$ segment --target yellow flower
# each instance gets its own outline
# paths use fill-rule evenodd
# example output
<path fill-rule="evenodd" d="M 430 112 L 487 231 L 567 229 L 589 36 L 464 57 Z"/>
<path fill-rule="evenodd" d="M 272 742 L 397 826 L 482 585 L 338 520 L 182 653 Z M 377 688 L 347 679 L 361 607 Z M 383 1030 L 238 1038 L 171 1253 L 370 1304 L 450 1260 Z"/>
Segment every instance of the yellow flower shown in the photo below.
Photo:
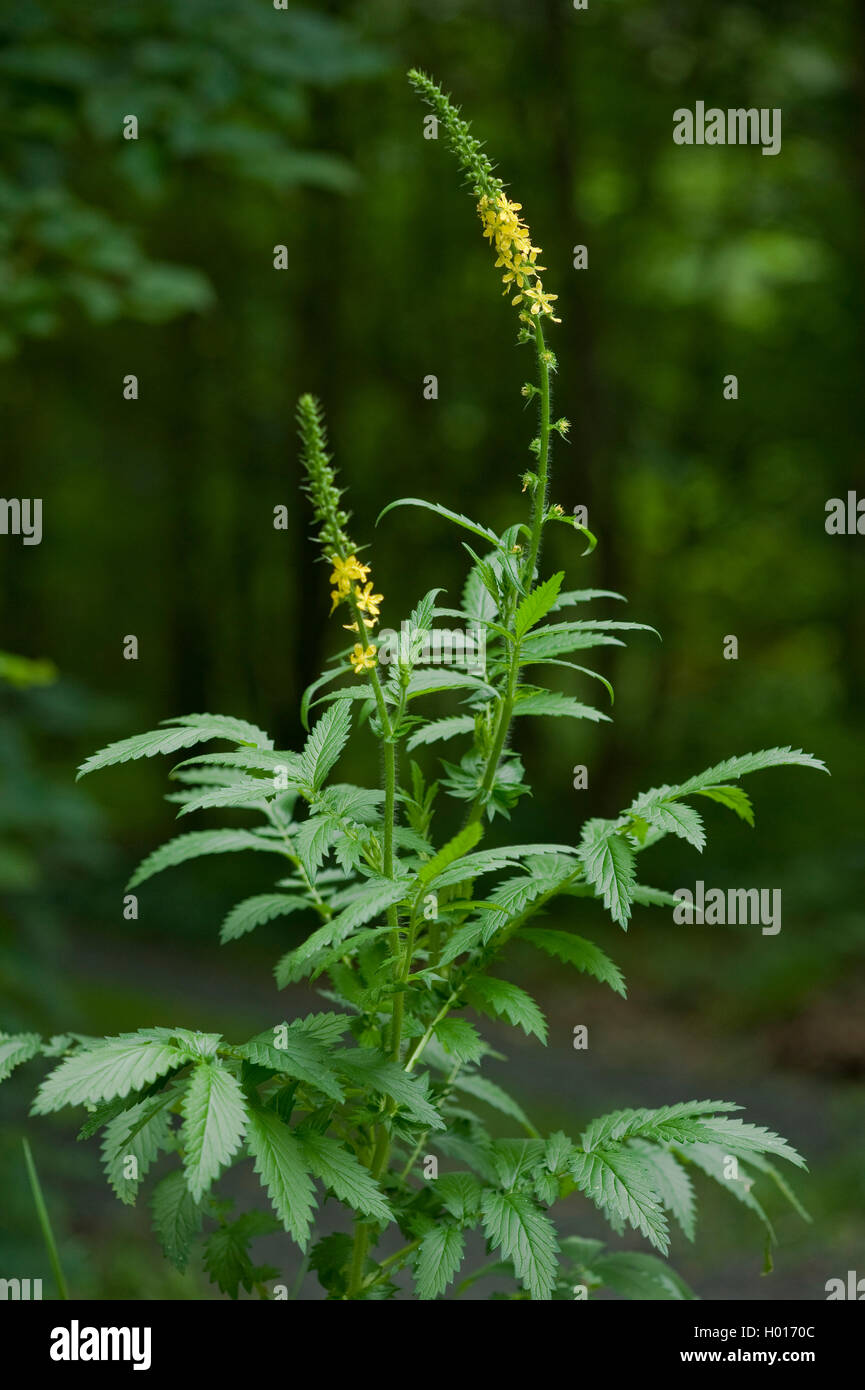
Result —
<path fill-rule="evenodd" d="M 336 586 L 337 592 L 343 596 L 348 594 L 353 581 L 365 581 L 370 570 L 370 566 L 362 564 L 353 553 L 344 560 L 338 556 L 333 556 L 332 561 L 334 568 L 330 576 L 330 583 Z"/>
<path fill-rule="evenodd" d="M 368 630 L 374 627 L 379 619 L 365 615 L 365 622 L 364 626 Z M 344 630 L 357 633 L 359 629 L 357 621 L 350 624 L 342 624 Z"/>
<path fill-rule="evenodd" d="M 330 583 L 337 586 L 331 591 L 332 605 L 331 614 L 335 611 L 336 607 L 349 596 L 353 582 L 358 581 L 364 582 L 370 571 L 370 566 L 362 564 L 355 555 L 351 554 L 345 560 L 336 554 L 330 557 L 334 568 L 330 576 Z"/>
<path fill-rule="evenodd" d="M 378 619 L 380 611 L 379 607 L 383 599 L 383 595 L 372 593 L 373 585 L 371 581 L 366 583 L 363 589 L 359 586 L 355 586 L 355 596 L 357 604 L 363 613 L 374 620 Z"/>
<path fill-rule="evenodd" d="M 364 649 L 360 643 L 356 643 L 349 658 L 356 675 L 360 675 L 365 671 L 374 669 L 377 647 L 370 645 Z"/>
<path fill-rule="evenodd" d="M 532 244 L 530 231 L 519 215 L 522 205 L 512 202 L 502 193 L 492 199 L 486 194 L 479 200 L 478 209 L 483 225 L 483 235 L 493 243 L 497 254 L 495 266 L 505 272 L 502 277 L 505 294 L 515 289 L 520 291 L 511 301 L 514 306 L 521 304 L 524 296 L 530 300 L 530 313 L 536 316 L 542 313 L 559 322 L 553 313 L 552 303 L 557 296 L 545 295 L 539 275 L 546 267 L 536 264 L 541 249 Z"/>
<path fill-rule="evenodd" d="M 540 314 L 548 315 L 556 324 L 562 321 L 554 316 L 553 303 L 559 296 L 545 293 L 539 281 L 535 286 L 530 287 L 525 290 L 525 298 L 530 301 L 530 313 L 536 316 Z"/>

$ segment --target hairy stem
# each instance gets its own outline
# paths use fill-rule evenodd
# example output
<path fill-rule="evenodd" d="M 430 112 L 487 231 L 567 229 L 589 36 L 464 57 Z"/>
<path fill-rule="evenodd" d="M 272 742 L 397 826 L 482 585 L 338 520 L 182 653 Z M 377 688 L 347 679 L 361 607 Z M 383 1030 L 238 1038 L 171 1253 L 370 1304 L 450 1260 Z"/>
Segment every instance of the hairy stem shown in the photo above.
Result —
<path fill-rule="evenodd" d="M 370 676 L 383 735 L 382 741 L 385 801 L 383 819 L 383 874 L 390 879 L 394 877 L 394 833 L 396 798 L 396 749 L 392 725 L 377 670 L 373 667 Z M 349 1299 L 357 1298 L 362 1285 L 364 1265 L 371 1229 L 368 1223 L 358 1222 L 356 1226 L 347 1295 Z M 378 1180 L 389 1161 L 390 1145 L 386 1127 L 378 1126 L 375 1149 L 370 1167 L 371 1175 Z M 394 993 L 391 1029 L 391 1055 L 397 1062 L 400 1056 L 403 1019 L 403 994 Z M 390 929 L 390 947 L 394 962 L 394 984 L 399 983 L 400 965 L 399 916 L 395 905 L 387 909 L 387 918 Z M 370 644 L 361 610 L 352 599 L 352 605 L 364 650 Z"/>
<path fill-rule="evenodd" d="M 538 465 L 538 482 L 534 491 L 531 530 L 531 540 L 524 573 L 524 581 L 527 588 L 532 584 L 539 553 L 544 519 L 546 513 L 549 485 L 551 390 L 550 385 L 550 373 L 542 327 L 539 314 L 534 324 L 536 352 L 540 393 L 540 419 Z"/>
<path fill-rule="evenodd" d="M 538 479 L 532 499 L 531 536 L 523 574 L 525 588 L 531 588 L 538 558 L 549 489 L 551 391 L 550 384 L 550 369 L 539 315 L 533 321 L 540 401 L 539 445 L 538 456 Z M 482 815 L 494 782 L 500 759 L 509 735 L 517 686 L 519 682 L 519 645 L 515 642 L 511 653 L 505 693 L 499 706 L 496 729 L 484 772 L 480 790 L 470 810 L 467 823 L 476 822 Z M 505 624 L 511 632 L 516 602 Z"/>

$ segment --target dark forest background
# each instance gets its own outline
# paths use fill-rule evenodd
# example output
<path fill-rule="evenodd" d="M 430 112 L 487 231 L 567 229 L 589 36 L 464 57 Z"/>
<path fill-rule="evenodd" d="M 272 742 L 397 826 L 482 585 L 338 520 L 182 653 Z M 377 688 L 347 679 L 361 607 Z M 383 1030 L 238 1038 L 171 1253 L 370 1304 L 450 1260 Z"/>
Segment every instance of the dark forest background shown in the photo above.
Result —
<path fill-rule="evenodd" d="M 490 1029 L 510 1059 L 496 1071 L 543 1123 L 573 1129 L 604 1109 L 708 1096 L 738 1100 L 807 1153 L 813 1172 L 797 1183 L 814 1224 L 778 1210 L 776 1272 L 765 1280 L 755 1218 L 705 1191 L 697 1247 L 674 1244 L 672 1261 L 704 1297 L 823 1299 L 825 1279 L 865 1270 L 862 1105 L 865 1052 L 861 706 L 865 644 L 862 537 L 826 535 L 825 502 L 865 486 L 861 460 L 865 13 L 850 0 L 694 4 L 692 0 L 608 0 L 577 13 L 567 0 L 381 0 L 275 8 L 266 0 L 142 0 L 135 5 L 38 1 L 0 15 L 0 390 L 4 496 L 43 498 L 43 543 L 0 536 L 0 647 L 55 666 L 56 681 L 0 684 L 0 1028 L 99 1033 L 170 1023 L 246 1036 L 316 999 L 275 994 L 269 968 L 286 941 L 277 924 L 225 949 L 216 945 L 218 923 L 231 903 L 271 882 L 249 855 L 194 862 L 141 888 L 139 921 L 122 919 L 123 884 L 140 857 L 174 832 L 163 761 L 127 766 L 75 786 L 75 766 L 94 748 L 193 709 L 237 714 L 266 726 L 282 748 L 298 744 L 298 698 L 339 639 L 300 493 L 293 415 L 301 391 L 318 392 L 391 627 L 435 584 L 458 596 L 467 560 L 456 532 L 425 512 L 395 511 L 373 530 L 381 506 L 404 493 L 435 499 L 500 529 L 517 518 L 533 423 L 518 392 L 528 370 L 475 213 L 442 140 L 428 140 L 404 70 L 424 66 L 462 102 L 529 221 L 561 313 L 556 411 L 572 419 L 571 442 L 556 449 L 553 495 L 567 510 L 584 503 L 600 545 L 587 559 L 563 526 L 543 557 L 576 584 L 625 592 L 631 617 L 659 628 L 601 657 L 617 693 L 612 726 L 550 721 L 519 733 L 534 799 L 521 803 L 509 839 L 562 839 L 592 814 L 613 815 L 636 793 L 754 748 L 790 744 L 827 759 L 833 779 L 791 769 L 753 778 L 757 831 L 709 809 L 710 844 L 702 860 L 678 840 L 653 852 L 655 884 L 782 887 L 783 931 L 674 926 L 668 912 L 639 909 L 627 937 L 582 903 L 580 921 L 626 971 L 628 1003 L 526 956 L 517 962 L 551 1016 L 550 1048 Z M 48 1273 L 20 1161 L 20 1135 L 31 1136 L 74 1293 L 91 1298 L 213 1297 L 203 1274 L 166 1271 L 149 1234 L 146 1204 L 122 1209 L 101 1179 L 95 1145 L 74 1145 L 69 1121 L 26 1121 L 33 1070 L 4 1089 L 4 1272 Z M 783 149 L 675 147 L 671 113 L 696 102 L 783 109 Z M 373 741 L 359 747 L 345 776 L 377 777 Z M 574 1200 L 569 1229 L 591 1235 L 603 1228 L 595 1212 Z M 289 1271 L 295 1255 L 277 1240 L 264 1256 Z M 575 1023 L 590 1025 L 589 1052 L 570 1048 Z M 589 766 L 589 790 L 572 789 L 576 763 Z M 139 118 L 138 141 L 121 138 L 126 114 Z M 289 506 L 289 531 L 272 527 L 276 505 Z M 725 375 L 738 376 L 738 401 L 723 399 Z M 122 659 L 128 634 L 139 637 L 139 660 Z M 289 270 L 273 269 L 274 246 L 287 246 Z M 576 244 L 588 247 L 588 269 L 571 268 Z M 738 636 L 739 660 L 722 658 L 726 636 Z M 123 399 L 126 375 L 138 376 L 139 399 Z M 438 400 L 423 399 L 426 375 L 438 376 Z"/>

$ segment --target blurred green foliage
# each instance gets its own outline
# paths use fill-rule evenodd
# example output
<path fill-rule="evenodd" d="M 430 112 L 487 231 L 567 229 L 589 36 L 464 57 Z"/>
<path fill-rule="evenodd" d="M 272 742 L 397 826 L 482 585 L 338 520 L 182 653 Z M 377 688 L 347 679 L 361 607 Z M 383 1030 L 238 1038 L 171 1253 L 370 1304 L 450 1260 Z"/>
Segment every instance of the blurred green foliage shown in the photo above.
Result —
<path fill-rule="evenodd" d="M 3 136 L 11 157 L 0 182 L 0 206 L 4 227 L 0 244 L 0 301 L 4 321 L 0 354 L 10 356 L 21 337 L 47 338 L 83 317 L 96 326 L 124 318 L 155 325 L 214 304 L 213 287 L 201 267 L 157 259 L 146 251 L 147 230 L 165 206 L 189 192 L 189 177 L 256 185 L 279 195 L 301 184 L 345 192 L 355 185 L 351 163 L 331 151 L 306 148 L 303 138 L 308 89 L 375 73 L 381 64 L 377 53 L 336 20 L 300 8 L 281 15 L 278 42 L 272 12 L 253 0 L 189 0 L 119 8 L 102 0 L 84 8 L 67 0 L 9 11 L 0 22 Z"/>
<path fill-rule="evenodd" d="M 410 491 L 503 526 L 514 517 L 533 421 L 520 413 L 524 367 L 475 216 L 405 84 L 404 69 L 420 63 L 468 103 L 540 245 L 561 313 L 556 410 L 572 419 L 571 444 L 558 446 L 552 494 L 567 510 L 584 503 L 600 547 L 581 561 L 564 527 L 544 561 L 574 582 L 630 594 L 629 616 L 661 630 L 609 655 L 615 724 L 540 734 L 521 748 L 536 794 L 521 810 L 526 839 L 617 810 L 638 786 L 677 780 L 727 752 L 793 742 L 826 759 L 834 775 L 807 792 L 781 774 L 755 787 L 760 836 L 716 818 L 705 865 L 675 844 L 659 848 L 654 882 L 781 886 L 785 921 L 778 938 L 637 918 L 627 938 L 598 935 L 628 975 L 638 1026 L 605 1100 L 634 1103 L 626 1082 L 657 1011 L 676 1019 L 657 1067 L 677 1067 L 685 1036 L 715 1050 L 727 1084 L 794 1072 L 830 1085 L 862 1086 L 862 802 L 865 635 L 863 538 L 826 535 L 824 504 L 861 482 L 863 301 L 862 11 L 849 0 L 742 0 L 726 5 L 614 0 L 577 12 L 564 0 L 346 0 L 278 10 L 255 0 L 143 0 L 133 7 L 55 0 L 7 10 L 0 23 L 2 379 L 6 494 L 44 498 L 44 540 L 37 548 L 0 536 L 1 643 L 8 651 L 56 663 L 64 682 L 3 695 L 3 878 L 13 944 L 3 946 L 15 1025 L 69 1026 L 70 990 L 89 1030 L 172 1022 L 179 991 L 192 994 L 190 1026 L 209 1026 L 221 995 L 257 1017 L 275 936 L 234 945 L 222 978 L 197 972 L 198 943 L 211 943 L 224 908 L 258 884 L 254 865 L 186 871 L 142 896 L 140 922 L 120 921 L 125 872 L 171 828 L 160 768 L 131 768 L 87 794 L 71 790 L 74 765 L 94 747 L 187 710 L 220 709 L 267 724 L 285 747 L 298 739 L 297 700 L 338 637 L 327 623 L 327 577 L 314 565 L 293 440 L 293 403 L 304 389 L 322 395 L 360 539 L 371 541 L 389 627 L 433 584 L 458 592 L 466 558 L 452 532 L 421 512 L 373 520 L 390 497 Z M 672 112 L 696 102 L 783 109 L 782 153 L 672 145 Z M 834 1106 L 819 1203 L 825 1238 L 855 1244 L 863 1191 L 844 1097 Z M 779 1127 L 807 1149 L 813 1094 Z M 66 993 L 51 996 L 39 972 L 51 961 Z M 571 768 L 589 766 L 589 790 L 573 791 Z M 615 1013 L 598 1013 L 596 1059 Z M 125 635 L 139 636 L 139 660 L 122 660 Z M 290 530 L 273 529 L 273 507 L 289 506 Z M 290 270 L 273 269 L 273 246 L 288 247 Z M 122 399 L 127 373 L 139 377 L 139 400 Z M 722 659 L 726 635 L 739 637 L 739 660 Z M 139 140 L 122 138 L 126 115 L 138 116 Z M 588 247 L 588 270 L 572 269 L 575 245 Z M 723 378 L 738 376 L 738 400 L 723 399 Z M 423 399 L 425 375 L 438 376 L 438 400 Z M 140 946 L 149 970 L 125 972 Z M 376 778 L 373 759 L 346 776 Z"/>

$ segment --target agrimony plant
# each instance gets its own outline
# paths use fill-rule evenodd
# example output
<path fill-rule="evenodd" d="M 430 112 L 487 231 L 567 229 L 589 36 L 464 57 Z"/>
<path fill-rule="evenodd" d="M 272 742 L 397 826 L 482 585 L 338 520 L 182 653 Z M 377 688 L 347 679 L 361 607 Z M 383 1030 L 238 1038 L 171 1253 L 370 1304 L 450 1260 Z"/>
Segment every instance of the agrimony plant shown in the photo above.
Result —
<path fill-rule="evenodd" d="M 538 568 L 544 530 L 552 524 L 580 527 L 549 499 L 551 442 L 568 424 L 551 416 L 551 383 L 557 361 L 544 336 L 558 319 L 528 227 L 467 125 L 434 81 L 414 71 L 410 83 L 432 107 L 462 168 L 517 318 L 518 341 L 533 351 L 536 372 L 522 392 L 538 406 L 538 428 L 522 483 L 528 514 L 500 532 L 433 501 L 404 497 L 389 505 L 424 507 L 464 534 L 470 565 L 459 609 L 441 607 L 437 589 L 422 596 L 408 618 L 409 638 L 386 668 L 375 636 L 383 602 L 344 509 L 317 401 L 304 395 L 297 409 L 306 487 L 330 579 L 333 615 L 351 635 L 302 700 L 303 743 L 281 751 L 262 729 L 241 719 L 200 713 L 166 720 L 159 729 L 108 746 L 84 762 L 80 776 L 137 758 L 183 754 L 171 772 L 179 818 L 229 808 L 250 813 L 249 827 L 187 830 L 147 856 L 128 887 L 196 857 L 247 850 L 270 857 L 272 882 L 227 912 L 220 939 L 228 945 L 265 922 L 300 915 L 310 931 L 276 963 L 276 985 L 312 981 L 333 1008 L 274 1022 L 244 1042 L 180 1027 L 147 1029 L 107 1038 L 6 1036 L 0 1045 L 3 1072 L 41 1053 L 58 1061 L 35 1096 L 34 1114 L 84 1106 L 83 1138 L 100 1133 L 106 1177 L 123 1203 L 134 1203 L 152 1168 L 160 1170 L 150 1199 L 156 1233 L 169 1260 L 184 1269 L 195 1241 L 204 1239 L 204 1265 L 221 1291 L 267 1295 L 276 1270 L 254 1265 L 249 1246 L 261 1234 L 281 1228 L 300 1246 L 331 1299 L 381 1299 L 403 1293 L 407 1268 L 416 1298 L 437 1299 L 459 1280 L 467 1231 L 482 1232 L 491 1262 L 461 1278 L 456 1291 L 490 1274 L 504 1276 L 512 1298 L 563 1299 L 605 1286 L 630 1299 L 686 1299 L 694 1296 L 666 1262 L 672 1218 L 689 1241 L 695 1234 L 694 1174 L 715 1179 L 771 1229 L 759 1193 L 772 1183 L 803 1212 L 775 1162 L 806 1165 L 784 1138 L 738 1117 L 732 1102 L 704 1100 L 617 1111 L 590 1122 L 579 1135 L 540 1134 L 518 1102 L 483 1072 L 490 1049 L 476 1020 L 501 1019 L 546 1043 L 547 1024 L 534 998 L 507 977 L 507 946 L 515 936 L 623 995 L 623 975 L 603 950 L 576 931 L 533 924 L 554 898 L 597 900 L 625 930 L 634 904 L 674 905 L 672 895 L 637 878 L 644 853 L 669 834 L 702 851 L 706 832 L 698 806 L 713 803 L 754 824 L 743 775 L 783 764 L 826 770 L 820 760 L 788 746 L 732 757 L 685 781 L 641 793 L 615 819 L 592 819 L 563 843 L 500 843 L 496 832 L 528 790 L 514 730 L 525 717 L 605 721 L 600 709 L 537 683 L 541 668 L 567 667 L 609 689 L 603 675 L 581 664 L 588 649 L 616 645 L 641 623 L 569 615 L 617 594 L 565 587 L 563 572 L 544 577 Z M 607 1250 L 600 1241 L 559 1236 L 552 1214 L 556 1202 L 576 1191 L 600 1208 L 616 1235 L 631 1225 L 651 1247 L 640 1253 Z M 431 667 L 422 654 L 442 618 L 484 629 L 488 659 L 481 675 L 460 665 Z M 381 749 L 382 786 L 361 788 L 338 780 L 338 762 L 350 737 L 376 739 Z M 265 1192 L 263 1208 L 236 1214 L 216 1186 L 228 1166 L 251 1160 Z M 345 1232 L 316 1239 L 313 1218 L 323 1195 L 347 1208 Z M 441 841 L 432 825 L 449 800 L 458 802 L 454 833 Z M 477 1104 L 513 1128 L 513 1137 L 492 1137 Z M 434 744 L 458 749 L 431 771 Z M 727 1180 L 727 1157 L 738 1160 L 738 1180 Z"/>

